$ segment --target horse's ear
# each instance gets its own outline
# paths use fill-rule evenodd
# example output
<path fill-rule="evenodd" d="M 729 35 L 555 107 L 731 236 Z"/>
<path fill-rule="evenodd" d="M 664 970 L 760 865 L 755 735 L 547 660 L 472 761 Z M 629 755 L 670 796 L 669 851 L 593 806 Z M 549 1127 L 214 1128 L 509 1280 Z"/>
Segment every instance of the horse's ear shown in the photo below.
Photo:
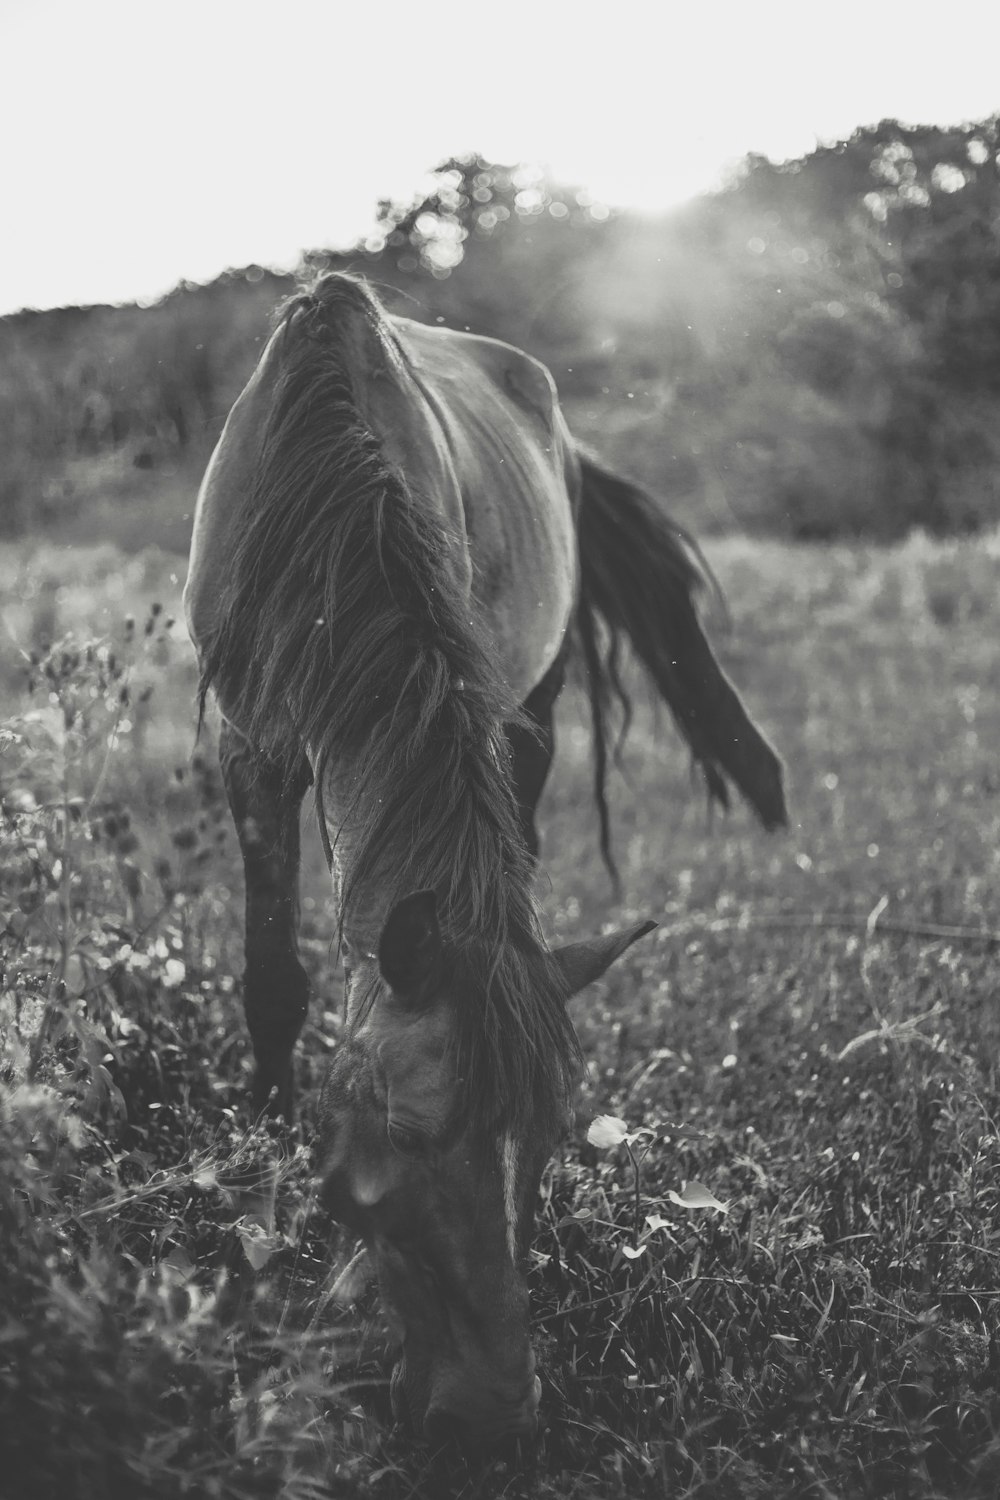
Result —
<path fill-rule="evenodd" d="M 405 1003 L 419 1003 L 425 985 L 438 966 L 441 955 L 441 938 L 437 915 L 435 894 L 429 890 L 421 890 L 407 896 L 394 905 L 387 916 L 379 942 L 378 953 L 379 968 L 383 978 L 396 997 Z"/>
<path fill-rule="evenodd" d="M 656 928 L 658 924 L 654 921 L 647 922 L 594 939 L 571 944 L 553 951 L 553 955 L 562 971 L 567 987 L 567 998 L 571 997 L 597 978 L 636 941 Z"/>

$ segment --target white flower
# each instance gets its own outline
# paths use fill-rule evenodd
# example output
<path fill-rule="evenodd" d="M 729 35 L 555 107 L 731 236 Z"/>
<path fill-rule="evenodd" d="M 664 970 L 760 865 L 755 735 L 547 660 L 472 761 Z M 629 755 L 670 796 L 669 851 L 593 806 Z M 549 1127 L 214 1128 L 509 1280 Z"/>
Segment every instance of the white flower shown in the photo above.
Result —
<path fill-rule="evenodd" d="M 184 964 L 181 960 L 172 957 L 165 960 L 164 967 L 163 985 L 168 988 L 176 988 L 182 984 L 186 976 L 186 969 Z"/>
<path fill-rule="evenodd" d="M 720 1202 L 704 1185 L 699 1182 L 693 1180 L 688 1182 L 680 1194 L 672 1190 L 668 1190 L 667 1197 L 673 1202 L 684 1209 L 697 1209 L 710 1208 L 723 1213 L 727 1212 L 727 1205 Z"/>
<path fill-rule="evenodd" d="M 622 1144 L 629 1134 L 626 1122 L 617 1117 L 606 1115 L 599 1115 L 592 1121 L 587 1134 L 587 1141 L 591 1144 L 603 1149 L 612 1149 Z"/>

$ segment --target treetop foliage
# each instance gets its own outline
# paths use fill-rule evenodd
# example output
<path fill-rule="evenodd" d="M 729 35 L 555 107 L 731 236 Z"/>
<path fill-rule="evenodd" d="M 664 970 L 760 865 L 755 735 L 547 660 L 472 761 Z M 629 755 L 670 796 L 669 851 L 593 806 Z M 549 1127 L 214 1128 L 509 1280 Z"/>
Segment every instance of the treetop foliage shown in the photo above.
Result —
<path fill-rule="evenodd" d="M 1000 117 L 954 127 L 908 126 L 889 119 L 787 164 L 749 155 L 727 189 L 657 218 L 611 209 L 583 189 L 551 182 L 538 167 L 493 163 L 474 153 L 442 161 L 408 202 L 381 201 L 373 231 L 348 252 L 318 249 L 305 256 L 302 269 L 349 268 L 371 277 L 403 313 L 510 340 L 551 365 L 575 431 L 669 498 L 676 510 L 702 529 L 746 529 L 797 536 L 896 535 L 916 526 L 944 532 L 1000 521 L 996 411 L 1000 382 Z M 46 524 L 81 502 L 80 462 L 123 453 L 139 466 L 155 468 L 182 454 L 205 455 L 266 337 L 268 312 L 294 285 L 292 277 L 251 267 L 203 287 L 183 286 L 154 307 L 67 309 L 0 319 L 0 414 L 13 437 L 0 470 L 0 526 L 11 532 Z"/>

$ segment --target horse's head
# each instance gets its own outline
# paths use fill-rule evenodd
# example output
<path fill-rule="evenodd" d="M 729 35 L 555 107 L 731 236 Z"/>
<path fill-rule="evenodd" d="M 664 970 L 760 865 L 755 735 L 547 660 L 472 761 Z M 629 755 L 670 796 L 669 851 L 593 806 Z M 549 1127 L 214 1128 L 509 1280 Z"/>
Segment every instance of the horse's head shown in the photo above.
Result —
<path fill-rule="evenodd" d="M 563 1124 L 564 1101 L 518 1099 L 495 1111 L 469 1095 L 462 1041 L 463 1014 L 484 1012 L 484 997 L 468 991 L 483 980 L 439 930 L 433 895 L 422 891 L 396 904 L 386 920 L 376 953 L 346 952 L 352 996 L 365 995 L 328 1075 L 321 1098 L 320 1159 L 324 1199 L 332 1213 L 363 1236 L 374 1258 L 384 1305 L 402 1351 L 392 1382 L 393 1408 L 434 1439 L 452 1436 L 473 1447 L 534 1433 L 540 1392 L 529 1335 L 529 1306 L 525 1271 L 539 1179 Z M 548 954 L 541 950 L 517 969 L 526 980 L 558 977 L 560 1006 L 655 924 L 648 924 Z M 500 1050 L 513 1039 L 496 1036 L 486 1050 Z"/>

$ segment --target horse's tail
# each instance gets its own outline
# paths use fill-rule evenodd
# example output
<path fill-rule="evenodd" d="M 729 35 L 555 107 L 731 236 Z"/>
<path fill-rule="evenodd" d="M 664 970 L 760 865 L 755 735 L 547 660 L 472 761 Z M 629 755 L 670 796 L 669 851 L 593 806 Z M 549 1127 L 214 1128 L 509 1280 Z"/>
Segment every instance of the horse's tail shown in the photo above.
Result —
<path fill-rule="evenodd" d="M 614 698 L 620 703 L 626 733 L 633 708 L 620 670 L 622 642 L 627 639 L 659 695 L 665 701 L 704 774 L 710 796 L 724 807 L 730 805 L 726 777 L 732 780 L 769 831 L 787 824 L 781 762 L 748 714 L 715 657 L 700 624 L 695 597 L 711 576 L 696 544 L 645 491 L 611 473 L 587 454 L 580 454 L 582 486 L 578 522 L 581 581 L 575 628 L 586 668 L 594 734 L 595 787 L 603 857 L 613 871 L 605 782 L 610 740 L 610 713 Z"/>

